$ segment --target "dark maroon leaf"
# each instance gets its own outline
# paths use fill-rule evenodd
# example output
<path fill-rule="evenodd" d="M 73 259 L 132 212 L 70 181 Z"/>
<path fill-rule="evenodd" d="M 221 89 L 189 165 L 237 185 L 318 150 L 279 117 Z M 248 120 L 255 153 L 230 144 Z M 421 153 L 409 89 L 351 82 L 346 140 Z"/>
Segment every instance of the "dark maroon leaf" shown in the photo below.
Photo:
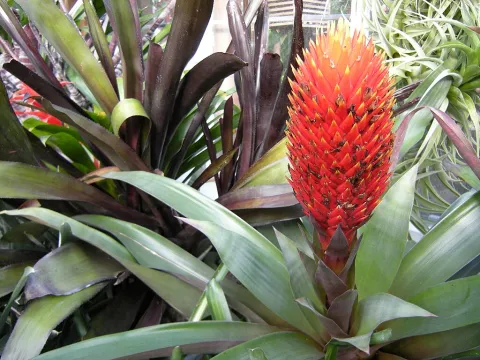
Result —
<path fill-rule="evenodd" d="M 277 222 L 288 220 L 297 219 L 303 215 L 303 211 L 300 205 L 299 204 L 291 206 L 278 208 L 250 209 L 243 209 L 237 210 L 234 212 L 243 219 L 253 226 L 262 226 L 271 224 Z"/>
<path fill-rule="evenodd" d="M 223 154 L 230 152 L 233 148 L 233 99 L 231 96 L 225 103 L 223 119 L 220 119 L 222 148 Z M 221 183 L 222 194 L 228 192 L 232 182 L 233 173 L 234 165 L 234 160 L 228 164 L 222 170 L 220 175 Z"/>
<path fill-rule="evenodd" d="M 430 110 L 435 118 L 457 149 L 462 157 L 479 179 L 480 177 L 480 160 L 476 155 L 475 151 L 458 124 L 446 113 L 428 106 L 422 106 L 411 111 L 403 120 L 396 132 L 396 137 L 393 150 L 391 157 L 391 162 L 390 171 L 394 171 L 399 159 L 400 152 L 408 127 L 410 121 L 417 112 L 425 108 Z"/>
<path fill-rule="evenodd" d="M 164 313 L 167 307 L 166 303 L 161 299 L 157 296 L 154 296 L 146 310 L 135 326 L 135 328 L 139 328 L 151 326 L 160 324 Z"/>
<path fill-rule="evenodd" d="M 194 117 L 184 138 L 181 149 L 175 157 L 173 161 L 174 165 L 172 169 L 168 173 L 169 176 L 174 178 L 176 177 L 181 166 L 184 158 L 187 152 L 204 117 L 207 112 L 210 105 L 217 93 L 221 85 L 220 81 L 217 85 L 208 91 L 199 103 L 198 108 Z"/>
<path fill-rule="evenodd" d="M 7 161 L 16 161 L 26 163 L 32 165 L 39 165 L 28 137 L 18 119 L 14 113 L 9 101 L 7 91 L 2 81 L 0 79 L 0 110 L 2 114 L 0 121 L 0 125 L 2 130 L 0 133 L 0 160 Z"/>
<path fill-rule="evenodd" d="M 266 152 L 284 136 L 283 132 L 288 118 L 288 103 L 289 105 L 288 94 L 290 93 L 291 89 L 288 79 L 293 77 L 292 67 L 297 69 L 297 57 L 303 58 L 302 50 L 304 46 L 303 25 L 302 21 L 303 7 L 303 0 L 294 0 L 295 8 L 295 14 L 292 38 L 292 43 L 288 66 L 277 97 L 275 105 L 275 109 L 271 118 L 269 132 L 266 137 L 261 154 L 262 155 Z"/>
<path fill-rule="evenodd" d="M 317 270 L 315 274 L 315 279 L 317 283 L 323 288 L 327 296 L 329 303 L 332 303 L 334 299 L 346 292 L 348 289 L 346 285 L 321 259 L 319 259 Z"/>
<path fill-rule="evenodd" d="M 238 175 L 239 176 L 246 172 L 253 160 L 253 154 L 255 143 L 255 99 L 255 84 L 253 68 L 253 58 L 249 34 L 243 16 L 236 0 L 229 0 L 227 4 L 227 11 L 230 31 L 236 54 L 251 65 L 244 68 L 238 73 L 240 74 L 241 86 L 239 87 L 240 99 L 242 110 L 241 114 L 242 132 L 242 145 L 239 162 Z"/>
<path fill-rule="evenodd" d="M 256 161 L 260 158 L 262 154 L 260 150 L 263 141 L 265 141 L 265 137 L 269 132 L 270 121 L 274 110 L 276 98 L 280 87 L 280 82 L 283 68 L 279 54 L 266 53 L 261 61 L 260 70 L 260 83 L 258 95 L 257 126 L 256 143 L 255 147 L 257 151 L 256 154 Z"/>
<path fill-rule="evenodd" d="M 353 309 L 353 307 L 357 298 L 358 294 L 356 290 L 348 290 L 343 294 L 334 299 L 330 305 L 327 312 L 327 316 L 336 322 L 344 332 L 348 333 L 349 329 L 350 319 Z"/>
<path fill-rule="evenodd" d="M 10 60 L 10 61 L 3 63 L 3 68 L 23 82 L 43 97 L 49 100 L 54 104 L 70 110 L 85 114 L 85 112 L 76 104 L 70 99 L 60 90 L 41 77 L 39 76 L 16 60 Z"/>
<path fill-rule="evenodd" d="M 193 107 L 207 91 L 220 81 L 241 69 L 247 65 L 244 61 L 234 55 L 226 53 L 214 53 L 203 60 L 193 67 L 183 78 L 179 86 L 177 97 L 175 104 L 175 109 L 169 129 L 170 134 L 174 132 L 178 124 L 181 120 Z"/>
<path fill-rule="evenodd" d="M 178 86 L 182 73 L 189 60 L 195 53 L 199 45 L 211 16 L 213 5 L 213 0 L 177 0 L 171 29 L 156 81 L 151 111 L 154 127 L 152 143 L 152 164 L 154 168 L 160 168 L 163 160 L 163 148 L 165 144 L 168 126 L 173 112 L 173 107 Z"/>
<path fill-rule="evenodd" d="M 297 299 L 297 302 L 301 305 L 311 310 L 330 335 L 333 337 L 343 338 L 348 336 L 340 327 L 335 321 L 326 316 L 323 315 L 318 312 L 313 305 L 308 299 L 303 298 L 301 299 Z"/>
<path fill-rule="evenodd" d="M 349 255 L 349 244 L 345 235 L 342 230 L 340 226 L 338 226 L 331 239 L 325 252 L 325 256 L 329 258 L 329 261 L 336 263 L 345 261 Z"/>
<path fill-rule="evenodd" d="M 90 339 L 90 338 L 112 334 L 130 330 L 135 321 L 144 302 L 148 288 L 138 280 L 126 281 L 121 284 L 117 290 L 113 299 L 106 307 L 92 317 L 88 332 L 82 340 Z"/>
<path fill-rule="evenodd" d="M 438 121 L 440 125 L 450 139 L 454 144 L 460 154 L 478 178 L 480 179 L 480 159 L 476 155 L 471 143 L 468 140 L 460 127 L 449 115 L 442 111 L 429 107 L 428 108 L 433 114 L 434 118 Z"/>
<path fill-rule="evenodd" d="M 202 129 L 207 147 L 208 152 L 211 164 L 216 164 L 217 159 L 216 154 L 216 152 L 212 137 L 211 136 L 210 130 L 207 123 L 205 118 L 203 118 L 201 122 Z M 218 172 L 216 172 L 212 175 L 214 175 L 217 188 L 217 192 L 220 192 L 221 186 L 220 188 L 220 183 L 219 179 Z M 199 181 L 203 181 L 202 179 Z"/>
<path fill-rule="evenodd" d="M 298 204 L 291 187 L 289 184 L 282 184 L 280 185 L 264 185 L 244 188 L 230 192 L 220 197 L 217 201 L 230 210 L 265 208 L 289 207 Z"/>
<path fill-rule="evenodd" d="M 9 243 L 2 241 L 0 244 L 0 267 L 19 263 L 21 262 L 38 260 L 45 255 L 46 251 L 41 248 L 32 246 L 30 247 L 26 246 L 23 244 L 18 245 L 18 244 Z"/>
<path fill-rule="evenodd" d="M 163 56 L 163 50 L 161 46 L 155 43 L 150 43 L 148 53 L 146 67 L 145 79 L 144 102 L 144 106 L 147 113 L 151 116 L 151 108 L 155 86 L 156 80 L 160 66 Z"/>
<path fill-rule="evenodd" d="M 360 245 L 361 239 L 360 237 L 353 246 L 351 250 L 347 260 L 344 267 L 341 272 L 339 276 L 346 284 L 350 274 L 350 271 L 355 260 L 356 255 Z"/>
<path fill-rule="evenodd" d="M 411 94 L 420 84 L 420 82 L 415 82 L 399 89 L 394 92 L 394 97 L 396 100 L 398 102 L 402 101 L 408 98 Z"/>
<path fill-rule="evenodd" d="M 255 35 L 255 48 L 253 60 L 254 60 L 254 70 L 255 78 L 258 82 L 258 71 L 265 52 L 267 45 L 269 29 L 269 21 L 268 4 L 267 0 L 263 0 L 258 10 L 254 29 Z"/>

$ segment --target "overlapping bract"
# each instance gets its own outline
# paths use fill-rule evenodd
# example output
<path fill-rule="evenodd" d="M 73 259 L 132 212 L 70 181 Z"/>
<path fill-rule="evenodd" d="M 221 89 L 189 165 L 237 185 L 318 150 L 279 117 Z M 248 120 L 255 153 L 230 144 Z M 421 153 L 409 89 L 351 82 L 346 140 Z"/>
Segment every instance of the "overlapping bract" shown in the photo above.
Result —
<path fill-rule="evenodd" d="M 367 220 L 388 186 L 390 176 L 389 169 L 394 137 L 392 131 L 393 81 L 389 75 L 383 54 L 375 54 L 373 42 L 367 40 L 363 32 L 355 31 L 352 36 L 347 23 L 341 21 L 330 26 L 326 34 L 318 35 L 315 42 L 311 41 L 298 68 L 294 72 L 295 80 L 291 81 L 292 91 L 289 97 L 291 103 L 287 134 L 291 177 L 290 182 L 304 211 L 326 233 L 320 237 L 322 248 L 326 249 L 335 230 L 340 226 L 350 243 L 354 238 L 355 230 Z"/>

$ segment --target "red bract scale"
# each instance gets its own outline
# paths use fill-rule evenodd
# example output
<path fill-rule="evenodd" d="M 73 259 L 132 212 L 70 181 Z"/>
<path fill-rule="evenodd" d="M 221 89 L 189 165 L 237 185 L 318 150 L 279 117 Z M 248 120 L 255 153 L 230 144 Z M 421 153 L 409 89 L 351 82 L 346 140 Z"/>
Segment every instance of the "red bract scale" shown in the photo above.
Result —
<path fill-rule="evenodd" d="M 324 234 L 320 236 L 322 250 L 326 249 L 336 229 L 340 226 L 349 242 L 353 241 L 357 228 L 366 222 L 387 188 L 390 177 L 389 168 L 394 139 L 392 132 L 393 80 L 389 75 L 383 54 L 374 53 L 374 45 L 360 30 L 351 34 L 348 24 L 340 20 L 336 25 L 332 24 L 325 34 L 317 35 L 316 42 L 311 41 L 308 50 L 304 51 L 304 60 L 299 60 L 299 67 L 294 72 L 295 81 L 291 81 L 292 92 L 289 96 L 291 104 L 287 131 L 291 178 L 290 183 L 304 212 Z"/>
<path fill-rule="evenodd" d="M 19 102 L 23 102 L 31 106 L 29 107 L 24 105 L 22 110 L 16 109 L 14 111 L 17 116 L 24 117 L 34 117 L 48 124 L 61 126 L 62 122 L 55 117 L 41 110 L 42 106 L 35 98 L 39 96 L 39 94 L 25 84 L 21 83 L 20 85 L 20 89 L 14 93 L 10 99 L 11 103 Z M 67 82 L 61 82 L 62 86 L 69 83 Z"/>

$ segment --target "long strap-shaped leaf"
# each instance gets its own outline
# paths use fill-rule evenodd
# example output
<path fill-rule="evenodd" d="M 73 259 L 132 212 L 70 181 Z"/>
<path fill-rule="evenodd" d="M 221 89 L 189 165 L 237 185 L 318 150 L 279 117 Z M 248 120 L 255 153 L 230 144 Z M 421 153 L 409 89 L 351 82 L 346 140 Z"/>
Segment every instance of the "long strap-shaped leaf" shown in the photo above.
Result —
<path fill-rule="evenodd" d="M 37 199 L 60 200 L 80 201 L 90 203 L 101 207 L 125 219 L 138 221 L 143 224 L 153 226 L 156 222 L 148 216 L 127 208 L 96 188 L 86 184 L 68 175 L 41 168 L 18 163 L 0 161 L 0 196 L 4 198 Z"/>
<path fill-rule="evenodd" d="M 432 228 L 424 237 L 403 259 L 399 270 L 390 290 L 392 294 L 405 298 L 409 298 L 427 288 L 441 283 L 449 278 L 480 254 L 480 235 L 478 229 L 478 224 L 480 220 L 480 192 L 477 193 L 451 212 Z"/>
<path fill-rule="evenodd" d="M 266 335 L 236 346 L 212 358 L 212 360 L 244 360 L 253 359 L 288 360 L 315 360 L 322 359 L 324 354 L 317 348 L 314 342 L 297 333 L 289 332 L 280 332 Z M 258 357 L 252 356 L 252 352 L 257 354 L 261 352 L 264 357 Z"/>
<path fill-rule="evenodd" d="M 76 29 L 61 10 L 50 0 L 18 0 L 18 2 L 29 18 L 37 26 L 40 31 L 63 57 L 81 76 L 102 107 L 107 113 L 111 113 L 118 100 L 117 96 L 105 71 L 95 58 Z"/>
<path fill-rule="evenodd" d="M 474 275 L 469 277 L 447 282 L 441 284 L 430 288 L 409 299 L 410 302 L 419 306 L 437 315 L 437 317 L 431 318 L 417 318 L 397 320 L 390 321 L 382 326 L 382 328 L 389 328 L 393 331 L 391 340 L 396 340 L 408 337 L 422 335 L 444 331 L 451 330 L 480 322 L 480 310 L 478 302 L 480 295 L 480 275 Z"/>
<path fill-rule="evenodd" d="M 138 261 L 142 265 L 174 274 L 202 290 L 208 282 L 214 275 L 213 269 L 191 254 L 162 236 L 150 230 L 134 224 L 108 217 L 95 215 L 82 215 L 75 218 L 93 227 L 109 232 L 121 241 Z M 226 279 L 221 284 L 225 290 L 233 307 L 253 322 L 262 322 L 262 319 L 271 324 L 279 323 L 274 314 L 269 311 L 253 296 L 245 289 L 234 282 Z M 258 315 L 249 310 L 254 310 Z"/>
<path fill-rule="evenodd" d="M 375 210 L 373 216 L 366 225 L 355 262 L 355 276 L 360 300 L 370 295 L 381 292 L 387 292 L 393 281 L 400 266 L 407 241 L 411 212 L 413 205 L 418 166 L 414 166 L 395 183 L 389 190 Z"/>
<path fill-rule="evenodd" d="M 48 296 L 35 300 L 27 306 L 27 308 L 18 321 L 2 353 L 2 358 L 16 360 L 29 360 L 40 353 L 48 338 L 52 330 L 82 304 L 87 301 L 100 291 L 107 283 L 99 283 L 71 295 L 65 296 Z"/>
<path fill-rule="evenodd" d="M 72 235 L 97 247 L 112 257 L 142 281 L 169 304 L 186 317 L 191 314 L 201 293 L 199 290 L 170 274 L 158 271 L 139 265 L 129 251 L 115 240 L 104 233 L 83 224 L 66 216 L 44 208 L 27 208 L 25 209 L 6 212 L 9 215 L 27 217 L 37 222 L 41 223 L 58 230 L 67 223 L 70 228 Z"/>
<path fill-rule="evenodd" d="M 180 346 L 183 354 L 200 353 L 217 353 L 236 345 L 263 335 L 279 331 L 278 329 L 265 325 L 234 322 L 212 322 L 179 323 L 159 325 L 96 338 L 61 348 L 38 356 L 35 360 L 61 360 L 65 359 L 74 360 L 88 359 L 107 360 L 127 357 L 148 352 L 148 357 L 161 357 L 170 356 L 173 347 Z"/>

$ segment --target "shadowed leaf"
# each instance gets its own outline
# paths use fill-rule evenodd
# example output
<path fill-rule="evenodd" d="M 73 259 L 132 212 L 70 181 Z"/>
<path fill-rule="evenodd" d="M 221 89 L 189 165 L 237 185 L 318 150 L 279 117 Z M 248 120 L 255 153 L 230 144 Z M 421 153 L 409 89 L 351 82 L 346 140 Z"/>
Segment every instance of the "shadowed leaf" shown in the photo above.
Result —
<path fill-rule="evenodd" d="M 153 153 L 152 158 L 153 168 L 160 167 L 163 157 L 163 150 L 170 121 L 173 111 L 173 107 L 178 86 L 182 73 L 189 60 L 193 56 L 197 49 L 211 15 L 213 7 L 213 0 L 178 0 L 176 2 L 172 26 L 164 53 L 162 59 L 156 80 L 155 89 L 153 95 L 151 115 L 154 126 L 154 136 L 152 140 Z"/>
<path fill-rule="evenodd" d="M 348 333 L 349 329 L 350 319 L 358 294 L 357 290 L 348 290 L 344 293 L 333 300 L 328 309 L 327 314 L 328 317 L 335 321 L 344 332 Z"/>
<path fill-rule="evenodd" d="M 48 338 L 52 330 L 62 321 L 85 302 L 98 293 L 107 283 L 99 283 L 71 295 L 63 296 L 48 296 L 32 301 L 28 306 L 15 325 L 14 329 L 3 351 L 2 356 L 4 358 L 22 360 L 29 360 L 36 356 L 40 353 Z"/>
<path fill-rule="evenodd" d="M 270 133 L 270 122 L 275 106 L 276 97 L 279 92 L 283 68 L 279 54 L 265 53 L 261 61 L 260 66 L 258 100 L 257 127 L 256 142 L 256 147 L 257 154 L 256 158 L 260 158 L 263 153 L 264 148 L 262 144 L 265 140 L 266 135 Z"/>
<path fill-rule="evenodd" d="M 2 131 L 0 133 L 0 160 L 7 161 L 17 161 L 33 165 L 38 165 L 32 147 L 28 138 L 23 129 L 21 124 L 15 115 L 11 107 L 6 89 L 2 81 L 0 81 L 0 109 L 2 116 L 0 123 Z"/>
<path fill-rule="evenodd" d="M 175 109 L 172 118 L 172 124 L 168 127 L 171 134 L 176 128 L 181 119 L 187 114 L 200 99 L 203 95 L 220 81 L 245 67 L 248 64 L 240 58 L 231 54 L 218 52 L 207 57 L 194 66 L 183 78 L 179 84 L 178 91 L 175 103 Z"/>
<path fill-rule="evenodd" d="M 123 267 L 104 253 L 93 247 L 84 243 L 70 243 L 54 250 L 37 262 L 34 267 L 34 273 L 30 275 L 25 287 L 25 296 L 27 301 L 48 295 L 70 295 L 94 284 L 108 280 L 115 279 L 118 274 L 123 271 Z"/>

